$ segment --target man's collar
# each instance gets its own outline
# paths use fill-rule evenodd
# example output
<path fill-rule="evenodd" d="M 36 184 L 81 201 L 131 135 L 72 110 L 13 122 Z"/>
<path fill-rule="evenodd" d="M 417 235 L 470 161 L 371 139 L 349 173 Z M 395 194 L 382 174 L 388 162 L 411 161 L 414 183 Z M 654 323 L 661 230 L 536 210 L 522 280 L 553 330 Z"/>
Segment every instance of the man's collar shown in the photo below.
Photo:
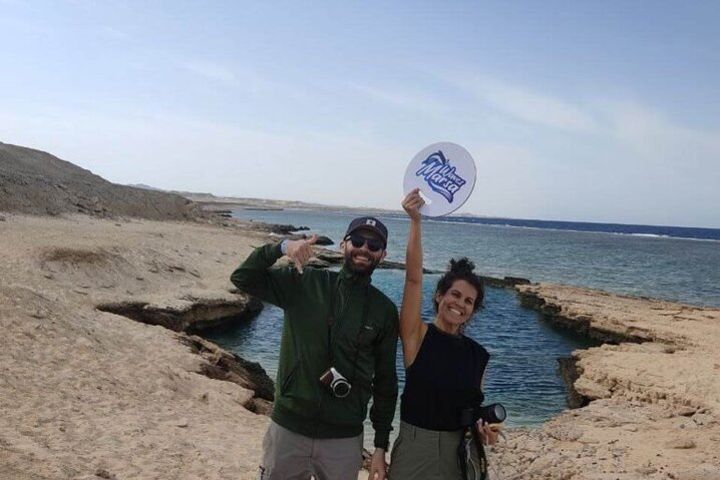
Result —
<path fill-rule="evenodd" d="M 352 285 L 360 285 L 358 286 L 369 285 L 371 282 L 371 275 L 362 275 L 354 272 L 345 266 L 343 266 L 339 272 L 340 278 L 342 282 L 348 282 Z"/>

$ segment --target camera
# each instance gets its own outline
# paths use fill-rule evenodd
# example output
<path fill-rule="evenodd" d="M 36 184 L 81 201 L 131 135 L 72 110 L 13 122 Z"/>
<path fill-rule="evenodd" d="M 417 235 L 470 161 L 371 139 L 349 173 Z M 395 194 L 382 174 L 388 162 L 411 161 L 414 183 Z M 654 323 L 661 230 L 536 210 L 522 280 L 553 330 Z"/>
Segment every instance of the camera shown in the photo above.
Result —
<path fill-rule="evenodd" d="M 333 367 L 331 367 L 321 375 L 319 379 L 320 383 L 329 388 L 336 398 L 344 398 L 348 396 L 351 389 L 351 385 L 347 379 Z"/>
<path fill-rule="evenodd" d="M 461 413 L 461 425 L 465 427 L 470 426 L 480 420 L 491 424 L 504 422 L 507 417 L 507 413 L 503 405 L 499 403 L 495 403 L 483 406 L 481 405 L 463 409 Z"/>

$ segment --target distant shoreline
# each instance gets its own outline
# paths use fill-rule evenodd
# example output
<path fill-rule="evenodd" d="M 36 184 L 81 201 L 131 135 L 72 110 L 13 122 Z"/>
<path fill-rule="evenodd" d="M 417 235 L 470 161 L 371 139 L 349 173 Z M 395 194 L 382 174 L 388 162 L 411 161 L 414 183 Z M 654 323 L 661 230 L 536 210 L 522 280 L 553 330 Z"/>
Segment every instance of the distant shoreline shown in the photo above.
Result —
<path fill-rule="evenodd" d="M 653 238 L 667 238 L 712 241 L 720 241 L 720 228 L 669 226 L 592 222 L 583 222 L 552 220 L 526 219 L 481 216 L 469 214 L 455 214 L 444 217 L 436 217 L 428 220 L 439 222 L 456 222 L 486 225 L 551 230 L 614 234 Z M 207 193 L 173 192 L 200 204 L 209 211 L 221 206 L 225 207 L 236 206 L 245 210 L 268 211 L 298 210 L 373 215 L 379 216 L 404 217 L 404 211 L 363 207 L 336 206 L 302 202 L 252 198 L 218 197 Z"/>
<path fill-rule="evenodd" d="M 549 220 L 519 219 L 496 217 L 485 217 L 466 215 L 452 215 L 444 217 L 427 218 L 428 221 L 444 223 L 459 223 L 492 226 L 589 233 L 601 233 L 658 239 L 676 239 L 700 241 L 720 241 L 720 229 L 693 227 L 662 226 L 608 223 L 578 222 Z M 336 206 L 267 200 L 247 199 L 232 201 L 221 199 L 214 201 L 199 200 L 191 197 L 186 197 L 201 204 L 205 209 L 216 210 L 220 207 L 227 209 L 234 206 L 247 211 L 313 211 L 344 214 L 366 214 L 396 218 L 405 218 L 405 213 L 397 210 L 368 209 L 352 207 Z"/>

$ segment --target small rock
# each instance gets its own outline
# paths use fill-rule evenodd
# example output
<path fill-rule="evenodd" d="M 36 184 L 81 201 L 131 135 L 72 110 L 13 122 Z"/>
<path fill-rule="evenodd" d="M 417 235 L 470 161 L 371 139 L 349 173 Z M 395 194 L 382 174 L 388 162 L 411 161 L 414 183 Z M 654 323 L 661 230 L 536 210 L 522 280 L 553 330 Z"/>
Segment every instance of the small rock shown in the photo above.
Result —
<path fill-rule="evenodd" d="M 184 428 L 188 427 L 189 423 L 187 419 L 185 418 L 183 418 L 179 420 L 176 425 L 177 427 Z"/>
<path fill-rule="evenodd" d="M 46 273 L 42 276 L 47 279 L 52 279 L 50 280 L 54 279 L 54 276 L 50 273 Z"/>
<path fill-rule="evenodd" d="M 316 243 L 316 244 L 321 245 L 332 245 L 334 244 L 333 240 L 326 236 L 318 236 Z"/>
<path fill-rule="evenodd" d="M 547 433 L 549 436 L 557 440 L 564 441 L 577 441 L 583 435 L 583 431 L 577 428 L 571 427 L 557 427 L 550 430 Z"/>
<path fill-rule="evenodd" d="M 665 443 L 665 448 L 680 449 L 691 449 L 696 447 L 695 442 L 689 439 L 676 439 Z"/>
<path fill-rule="evenodd" d="M 698 413 L 692 417 L 692 421 L 698 426 L 711 424 L 716 423 L 715 421 L 710 415 Z"/>
<path fill-rule="evenodd" d="M 636 472 L 645 475 L 650 475 L 656 472 L 657 470 L 656 468 L 649 466 L 642 466 L 635 469 Z"/>
<path fill-rule="evenodd" d="M 140 276 L 136 276 L 138 277 L 135 277 L 137 281 L 143 281 L 145 280 L 144 277 Z"/>
<path fill-rule="evenodd" d="M 696 412 L 697 411 L 694 407 L 684 406 L 677 409 L 676 408 L 675 414 L 679 416 L 687 416 L 685 417 L 693 416 Z"/>
<path fill-rule="evenodd" d="M 105 469 L 101 468 L 97 470 L 95 474 L 97 477 L 109 480 L 115 480 L 118 478 L 113 474 L 112 474 Z"/>
<path fill-rule="evenodd" d="M 5 220 L 6 222 L 6 218 L 4 216 L 0 215 L 0 221 L 4 222 Z"/>

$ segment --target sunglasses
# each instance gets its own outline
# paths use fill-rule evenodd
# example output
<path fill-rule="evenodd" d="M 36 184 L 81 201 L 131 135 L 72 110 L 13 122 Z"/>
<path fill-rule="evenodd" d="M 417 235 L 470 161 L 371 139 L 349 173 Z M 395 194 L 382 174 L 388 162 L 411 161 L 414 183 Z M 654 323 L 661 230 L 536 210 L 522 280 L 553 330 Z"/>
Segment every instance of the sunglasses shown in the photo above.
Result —
<path fill-rule="evenodd" d="M 368 250 L 371 252 L 378 252 L 384 248 L 384 243 L 380 240 L 377 239 L 364 237 L 363 235 L 357 234 L 350 234 L 345 238 L 346 242 L 349 239 L 352 244 L 353 248 L 360 248 L 364 245 L 367 245 Z"/>

